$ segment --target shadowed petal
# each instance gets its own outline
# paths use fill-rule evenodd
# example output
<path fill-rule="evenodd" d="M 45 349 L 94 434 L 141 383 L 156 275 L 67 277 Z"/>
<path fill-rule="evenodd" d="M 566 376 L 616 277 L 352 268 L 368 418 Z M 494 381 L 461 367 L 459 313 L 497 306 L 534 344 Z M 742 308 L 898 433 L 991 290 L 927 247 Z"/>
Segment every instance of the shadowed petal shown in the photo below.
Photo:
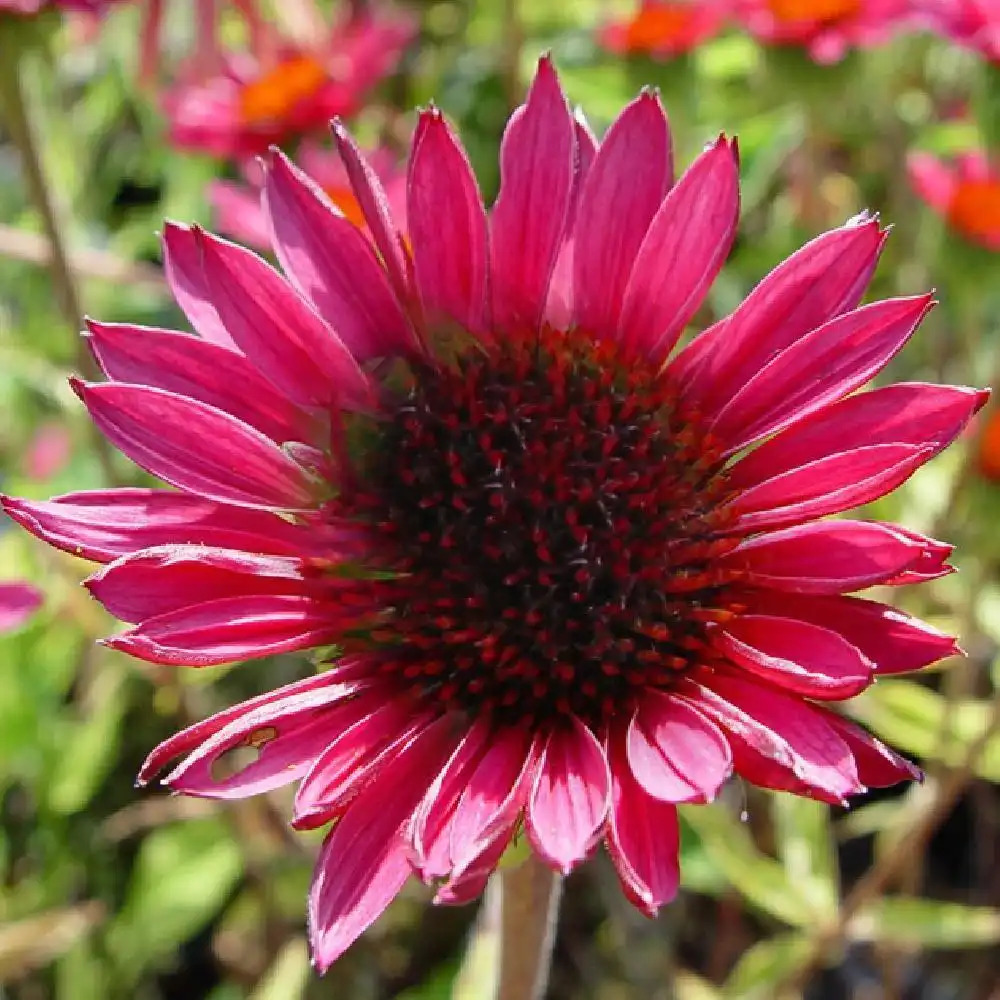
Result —
<path fill-rule="evenodd" d="M 866 787 L 875 788 L 890 787 L 902 781 L 923 779 L 923 772 L 861 727 L 831 712 L 826 714 L 826 720 L 838 733 L 851 750 L 861 780 Z"/>
<path fill-rule="evenodd" d="M 540 320 L 547 301 L 549 282 L 564 235 L 573 186 L 575 138 L 575 126 L 550 58 L 542 57 L 525 105 L 514 111 L 505 130 L 500 153 L 500 189 L 490 217 L 490 243 L 494 323 L 499 331 L 536 328 Z"/>
<path fill-rule="evenodd" d="M 362 792 L 329 834 L 320 853 L 309 897 L 309 934 L 313 949 L 313 963 L 324 972 L 362 932 L 374 922 L 399 891 L 411 873 L 408 848 L 402 832 L 428 784 L 455 743 L 451 720 L 444 716 L 414 736 L 381 771 L 376 780 Z"/>
<path fill-rule="evenodd" d="M 95 423 L 116 447 L 149 473 L 175 486 L 213 500 L 253 507 L 300 509 L 314 506 L 313 491 L 306 475 L 275 443 L 256 429 L 205 403 L 157 389 L 119 383 L 89 384 L 72 379 L 71 384 L 88 409 Z"/>
<path fill-rule="evenodd" d="M 683 329 L 701 303 L 731 248 L 739 216 L 738 145 L 721 137 L 690 166 L 667 197 L 652 222 L 640 249 L 625 293 L 620 324 L 621 343 L 656 362 L 665 361 Z"/>
<path fill-rule="evenodd" d="M 625 291 L 636 255 L 652 220 L 672 182 L 671 140 L 667 120 L 657 94 L 646 90 L 622 111 L 605 135 L 581 189 L 577 209 L 579 220 L 574 236 L 574 309 L 576 322 L 597 337 L 612 340 L 616 335 Z"/>
<path fill-rule="evenodd" d="M 664 802 L 710 802 L 733 770 L 729 746 L 716 725 L 688 703 L 656 690 L 647 689 L 628 728 L 626 744 L 628 762 L 635 778 L 648 794 Z"/>
<path fill-rule="evenodd" d="M 566 874 L 589 853 L 602 834 L 610 797 L 610 776 L 603 748 L 590 729 L 571 714 L 567 723 L 553 729 L 544 748 L 525 814 L 525 826 L 533 847 L 544 860 Z"/>
<path fill-rule="evenodd" d="M 649 795 L 636 780 L 628 763 L 623 735 L 613 741 L 609 752 L 612 786 L 612 801 L 608 825 L 607 846 L 625 893 L 633 903 L 650 917 L 655 916 L 659 907 L 673 899 L 679 887 L 679 834 L 676 806 Z"/>
<path fill-rule="evenodd" d="M 464 150 L 439 111 L 433 108 L 421 114 L 409 164 L 407 217 L 418 284 L 426 315 L 432 323 L 446 317 L 467 331 L 482 334 L 486 330 L 487 266 L 488 260 L 486 218 L 476 179 Z"/>

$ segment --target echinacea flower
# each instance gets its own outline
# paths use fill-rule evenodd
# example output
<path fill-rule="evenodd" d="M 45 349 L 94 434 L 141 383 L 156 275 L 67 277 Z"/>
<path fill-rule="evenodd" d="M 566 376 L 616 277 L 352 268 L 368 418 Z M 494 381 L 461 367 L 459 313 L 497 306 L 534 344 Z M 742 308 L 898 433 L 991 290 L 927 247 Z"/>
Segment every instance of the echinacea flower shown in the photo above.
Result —
<path fill-rule="evenodd" d="M 916 669 L 956 651 L 953 640 L 902 612 L 850 593 L 945 575 L 950 547 L 897 524 L 826 517 L 889 492 L 957 436 L 986 395 L 970 389 L 910 382 L 857 393 L 904 345 L 932 303 L 927 295 L 860 304 L 886 235 L 868 216 L 817 237 L 763 279 L 735 311 L 674 351 L 727 256 L 739 216 L 737 143 L 720 136 L 674 181 L 668 119 L 650 90 L 625 107 L 600 143 L 571 112 L 550 61 L 542 59 L 525 104 L 512 115 L 500 148 L 500 195 L 487 213 L 460 140 L 436 108 L 421 113 L 409 159 L 408 240 L 404 242 L 376 176 L 342 126 L 335 133 L 372 242 L 280 153 L 267 164 L 263 199 L 283 276 L 254 254 L 196 228 L 167 225 L 165 247 L 168 281 L 197 334 L 91 322 L 90 341 L 108 382 L 73 384 L 101 431 L 131 459 L 175 488 L 107 490 L 4 504 L 14 518 L 45 541 L 103 564 L 86 586 L 128 629 L 105 642 L 151 663 L 200 666 L 334 645 L 327 670 L 220 712 L 160 744 L 141 768 L 143 784 L 179 758 L 163 781 L 176 792 L 215 798 L 243 797 L 295 781 L 294 827 L 331 827 L 318 858 L 308 907 L 315 965 L 325 969 L 378 917 L 413 873 L 438 884 L 436 902 L 472 901 L 519 832 L 546 864 L 567 873 L 604 843 L 630 900 L 651 915 L 678 890 L 676 803 L 711 801 L 729 776 L 830 802 L 914 776 L 917 770 L 834 708 L 881 677 Z M 212 765 L 234 747 L 255 747 L 259 757 L 236 774 L 220 775 Z"/>
<path fill-rule="evenodd" d="M 606 25 L 599 34 L 601 44 L 614 53 L 630 55 L 643 54 L 661 58 L 671 58 L 691 50 L 716 35 L 725 21 L 730 0 L 725 0 L 725 4 L 717 0 L 641 0 L 639 8 L 632 18 Z"/>
<path fill-rule="evenodd" d="M 910 20 L 912 12 L 909 0 L 734 0 L 734 14 L 754 36 L 769 45 L 790 45 L 805 48 L 813 59 L 821 63 L 832 63 L 842 59 L 851 48 L 867 47 L 882 43 L 895 31 Z"/>
<path fill-rule="evenodd" d="M 950 165 L 929 153 L 922 152 L 910 154 L 907 159 L 907 172 L 911 185 L 918 195 L 938 214 L 946 220 L 949 227 L 968 240 L 989 250 L 1000 251 L 1000 171 L 991 165 L 986 155 L 977 151 L 969 151 L 956 158 Z"/>
<path fill-rule="evenodd" d="M 978 53 L 994 63 L 1000 63 L 1000 6 L 993 0 L 913 0 L 916 14 L 927 27 L 953 42 Z"/>
<path fill-rule="evenodd" d="M 218 72 L 206 77 L 199 71 L 173 85 L 164 95 L 164 110 L 169 120 L 170 140 L 178 148 L 240 159 L 265 152 L 269 147 L 323 128 L 333 116 L 354 114 L 374 86 L 391 73 L 414 32 L 413 20 L 404 14 L 367 11 L 330 24 L 328 37 L 309 47 L 274 37 L 264 53 L 244 52 L 226 55 Z"/>
<path fill-rule="evenodd" d="M 208 198 L 214 210 L 215 226 L 220 232 L 255 248 L 269 249 L 271 241 L 267 220 L 261 205 L 261 191 L 264 181 L 263 171 L 257 161 L 250 161 L 244 168 L 245 183 L 221 180 L 213 181 L 208 190 Z M 299 147 L 296 158 L 301 169 L 316 183 L 344 216 L 362 228 L 366 228 L 364 213 L 353 191 L 346 167 L 337 152 L 305 140 Z M 368 162 L 378 177 L 386 194 L 391 212 L 402 232 L 406 231 L 406 172 L 395 154 L 386 147 L 378 147 L 365 153 Z"/>
<path fill-rule="evenodd" d="M 43 599 L 42 594 L 32 585 L 22 582 L 6 582 L 0 582 L 0 633 L 11 631 L 23 625 L 40 606 Z"/>

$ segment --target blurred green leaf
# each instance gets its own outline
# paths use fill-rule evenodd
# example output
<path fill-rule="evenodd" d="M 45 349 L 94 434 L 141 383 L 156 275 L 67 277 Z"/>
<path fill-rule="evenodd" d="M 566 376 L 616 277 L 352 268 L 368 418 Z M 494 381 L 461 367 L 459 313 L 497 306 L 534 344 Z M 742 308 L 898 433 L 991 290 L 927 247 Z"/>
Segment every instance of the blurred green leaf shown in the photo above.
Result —
<path fill-rule="evenodd" d="M 811 939 L 801 934 L 796 933 L 776 936 L 762 941 L 747 950 L 742 956 L 725 983 L 722 995 L 733 1000 L 776 1000 L 775 984 L 794 974 L 808 957 L 811 950 Z"/>
<path fill-rule="evenodd" d="M 249 1000 L 297 1000 L 304 997 L 312 976 L 308 942 L 303 937 L 295 937 L 288 941 L 282 949 L 259 985 L 250 995 Z"/>
<path fill-rule="evenodd" d="M 830 811 L 827 805 L 797 796 L 779 794 L 772 796 L 772 806 L 779 856 L 791 881 L 797 885 L 818 913 L 832 916 L 836 914 L 839 894 L 839 880 L 830 822 Z"/>
<path fill-rule="evenodd" d="M 917 898 L 889 897 L 875 900 L 858 913 L 849 925 L 848 932 L 853 939 L 891 944 L 898 947 L 931 948 L 962 948 L 986 946 L 1000 941 L 1000 910 Z"/>

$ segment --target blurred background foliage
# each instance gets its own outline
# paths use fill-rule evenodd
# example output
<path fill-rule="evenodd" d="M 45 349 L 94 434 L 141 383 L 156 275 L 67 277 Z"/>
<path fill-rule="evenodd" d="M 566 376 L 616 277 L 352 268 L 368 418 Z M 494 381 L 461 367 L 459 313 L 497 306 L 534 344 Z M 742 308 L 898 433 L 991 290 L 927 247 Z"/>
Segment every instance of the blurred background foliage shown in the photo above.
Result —
<path fill-rule="evenodd" d="M 182 725 L 302 673 L 297 657 L 202 671 L 150 668 L 94 643 L 116 627 L 78 585 L 87 567 L 41 546 L 7 523 L 0 527 L 0 577 L 42 581 L 45 606 L 23 629 L 0 638 L 0 994 L 21 1000 L 113 998 L 255 1000 L 483 997 L 495 943 L 489 908 L 433 909 L 415 884 L 322 981 L 309 970 L 303 908 L 316 840 L 285 831 L 285 795 L 229 804 L 133 790 L 133 776 L 148 749 Z M 561 918 L 550 996 L 585 1000 L 755 998 L 995 1000 L 1000 996 L 1000 436 L 991 407 L 966 437 L 871 512 L 955 542 L 960 573 L 900 594 L 906 609 L 959 636 L 967 653 L 909 678 L 883 681 L 848 707 L 855 716 L 927 769 L 925 783 L 867 795 L 846 811 L 732 784 L 719 805 L 683 809 L 682 894 L 652 922 L 623 900 L 607 860 L 599 857 L 570 877 Z M 813 235 L 867 208 L 895 226 L 871 295 L 913 294 L 935 286 L 942 302 L 885 378 L 996 384 L 1000 353 L 1000 273 L 996 251 L 964 238 L 957 213 L 933 211 L 907 181 L 908 153 L 990 156 L 996 67 L 984 56 L 929 31 L 910 31 L 830 65 L 815 65 L 800 47 L 768 47 L 733 25 L 671 58 L 606 49 L 601 30 L 636 14 L 633 3 L 426 0 L 407 6 L 416 35 L 350 122 L 362 141 L 402 153 L 417 105 L 433 99 L 457 122 L 487 198 L 496 190 L 499 134 L 540 50 L 553 50 L 568 92 L 599 133 L 642 84 L 660 87 L 683 164 L 720 130 L 740 135 L 743 184 L 741 236 L 698 324 L 729 311 L 767 270 Z M 83 310 L 107 320 L 183 327 L 161 279 L 157 233 L 164 217 L 212 224 L 209 182 L 240 177 L 239 164 L 173 147 L 161 107 L 196 34 L 190 6 L 173 0 L 161 33 L 158 80 L 138 82 L 142 4 L 121 3 L 100 20 L 51 14 L 29 23 L 0 12 L 0 64 L 18 71 Z M 44 228 L 9 118 L 0 138 L 0 478 L 3 491 L 33 497 L 145 480 L 128 462 L 99 447 L 65 377 L 91 364 L 52 282 Z M 1000 232 L 999 181 L 972 206 L 983 228 Z M 241 46 L 246 26 L 230 11 L 219 22 L 224 43 Z M 302 7 L 277 1 L 268 18 Z"/>

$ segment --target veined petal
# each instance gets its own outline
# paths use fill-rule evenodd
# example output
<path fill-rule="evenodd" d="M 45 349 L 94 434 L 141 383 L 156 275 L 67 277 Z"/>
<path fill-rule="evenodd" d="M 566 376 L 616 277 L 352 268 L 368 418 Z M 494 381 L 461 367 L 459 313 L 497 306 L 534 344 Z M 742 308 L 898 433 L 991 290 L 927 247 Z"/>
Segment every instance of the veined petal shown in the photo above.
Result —
<path fill-rule="evenodd" d="M 649 795 L 636 780 L 627 759 L 624 734 L 620 734 L 609 744 L 609 759 L 612 785 L 612 799 L 607 832 L 607 847 L 626 895 L 633 903 L 650 917 L 655 916 L 659 907 L 673 899 L 679 887 L 679 834 L 676 806 Z"/>
<path fill-rule="evenodd" d="M 582 186 L 576 210 L 580 220 L 574 235 L 574 310 L 576 322 L 600 339 L 615 339 L 626 286 L 641 243 L 672 182 L 671 139 L 667 119 L 657 95 L 648 89 L 626 107 L 611 125 Z"/>
<path fill-rule="evenodd" d="M 215 305 L 235 342 L 246 356 L 291 398 L 305 405 L 321 408 L 339 406 L 349 410 L 372 410 L 375 404 L 372 385 L 340 338 L 273 268 L 251 251 L 197 229 L 207 279 L 212 290 Z"/>
<path fill-rule="evenodd" d="M 742 614 L 713 634 L 713 645 L 733 663 L 775 685 L 803 696 L 823 700 L 841 700 L 857 695 L 873 682 L 874 666 L 858 649 L 837 633 L 817 625 L 784 617 L 753 614 Z"/>
<path fill-rule="evenodd" d="M 876 220 L 861 215 L 844 226 L 820 235 L 779 265 L 758 284 L 736 311 L 701 334 L 672 361 L 668 369 L 674 382 L 683 387 L 686 401 L 705 412 L 715 412 L 773 357 L 809 331 L 857 306 L 877 263 L 885 237 Z"/>
<path fill-rule="evenodd" d="M 646 689 L 628 728 L 626 742 L 628 764 L 636 780 L 649 795 L 664 802 L 710 802 L 733 770 L 729 746 L 716 725 L 689 703 L 653 689 Z"/>
<path fill-rule="evenodd" d="M 311 508 L 315 503 L 312 486 L 303 470 L 288 458 L 278 445 L 254 428 L 220 410 L 199 401 L 158 389 L 121 383 L 91 384 L 70 380 L 100 430 L 119 449 L 148 472 L 173 485 L 212 500 L 246 506 L 293 510 Z"/>
<path fill-rule="evenodd" d="M 928 546 L 908 536 L 895 527 L 876 522 L 842 520 L 810 523 L 780 530 L 751 538 L 720 558 L 723 568 L 741 572 L 752 585 L 805 594 L 839 594 L 861 589 L 888 581 L 925 560 L 930 552 Z"/>
<path fill-rule="evenodd" d="M 312 648 L 332 643 L 342 636 L 343 630 L 361 619 L 363 610 L 343 608 L 331 602 L 321 602 L 312 597 L 277 594 L 224 598 L 185 608 L 146 620 L 136 628 L 103 640 L 103 644 L 152 663 L 198 667 L 209 666 Z"/>
<path fill-rule="evenodd" d="M 866 787 L 873 788 L 889 787 L 905 780 L 923 780 L 923 772 L 861 727 L 831 712 L 825 714 L 826 720 L 837 732 L 851 750 L 860 779 Z"/>
<path fill-rule="evenodd" d="M 314 181 L 292 164 L 280 151 L 275 151 L 266 172 L 263 201 L 279 262 L 295 287 L 308 299 L 354 357 L 361 362 L 371 358 L 414 355 L 419 344 L 382 267 L 360 229 L 336 209 Z"/>
<path fill-rule="evenodd" d="M 587 856 L 602 834 L 610 799 L 610 776 L 603 748 L 590 729 L 573 715 L 569 715 L 567 723 L 552 729 L 543 751 L 525 814 L 525 824 L 528 835 L 537 853 L 547 862 L 566 874 Z"/>
<path fill-rule="evenodd" d="M 540 321 L 547 299 L 550 279 L 564 235 L 573 185 L 575 145 L 575 125 L 550 58 L 542 57 L 526 103 L 512 114 L 505 131 L 500 152 L 500 190 L 490 216 L 490 245 L 494 326 L 499 330 L 534 329 Z"/>
<path fill-rule="evenodd" d="M 433 107 L 422 114 L 412 149 L 408 175 L 407 217 L 417 280 L 428 321 L 450 320 L 466 331 L 483 334 L 486 330 L 487 282 L 488 253 L 486 217 L 475 176 L 464 150 L 439 111 Z"/>
<path fill-rule="evenodd" d="M 443 717 L 422 730 L 386 764 L 375 781 L 360 794 L 329 834 L 320 853 L 309 898 L 309 934 L 313 949 L 313 963 L 324 972 L 363 931 L 374 922 L 399 891 L 411 872 L 408 847 L 402 833 L 430 780 L 454 746 L 455 738 L 450 718 Z"/>
<path fill-rule="evenodd" d="M 311 540 L 326 533 L 319 524 L 311 526 L 290 522 L 269 511 L 223 504 L 190 494 L 157 489 L 126 488 L 65 494 L 48 501 L 32 501 L 15 498 L 0 498 L 0 502 L 9 516 L 33 534 L 57 548 L 77 556 L 104 563 L 142 549 L 171 544 L 198 545 L 280 555 L 297 555 L 309 550 Z M 326 544 L 348 541 L 337 533 L 325 539 Z"/>
<path fill-rule="evenodd" d="M 293 557 L 257 554 L 225 549 L 210 549 L 197 545 L 164 545 L 127 554 L 104 566 L 84 581 L 86 587 L 115 617 L 127 622 L 137 622 L 189 606 L 220 598 L 281 593 L 304 593 L 312 589 L 302 572 L 301 560 Z"/>
<path fill-rule="evenodd" d="M 749 613 L 791 617 L 835 631 L 860 650 L 873 664 L 880 675 L 914 671 L 938 660 L 961 652 L 954 638 L 895 608 L 857 597 L 796 594 L 764 590 L 746 593 L 746 602 Z"/>
<path fill-rule="evenodd" d="M 620 322 L 621 343 L 656 362 L 665 361 L 688 321 L 697 310 L 728 254 L 735 234 L 739 215 L 738 145 L 721 137 L 691 165 L 661 205 L 640 248 L 625 293 Z"/>
<path fill-rule="evenodd" d="M 899 383 L 850 396 L 804 417 L 756 448 L 726 471 L 733 489 L 747 490 L 783 473 L 802 468 L 832 455 L 880 445 L 908 445 L 919 448 L 932 447 L 934 454 L 952 442 L 971 418 L 988 400 L 988 392 L 969 388 L 915 383 Z"/>
<path fill-rule="evenodd" d="M 460 872 L 448 879 L 439 889 L 432 900 L 437 905 L 465 905 L 477 899 L 484 891 L 490 877 L 500 862 L 515 833 L 516 825 L 512 823 L 494 834 Z"/>
<path fill-rule="evenodd" d="M 103 371 L 114 381 L 148 386 L 199 400 L 236 417 L 279 443 L 291 440 L 310 441 L 318 437 L 323 421 L 289 401 L 244 356 L 231 349 L 181 332 L 120 324 L 102 324 L 88 319 L 89 342 Z"/>
<path fill-rule="evenodd" d="M 737 495 L 728 506 L 739 515 L 729 530 L 735 533 L 748 533 L 785 527 L 853 508 L 877 499 L 899 486 L 918 468 L 931 458 L 937 449 L 931 446 L 922 447 L 906 444 L 886 444 L 865 447 L 826 456 L 776 476 Z"/>
<path fill-rule="evenodd" d="M 847 395 L 876 375 L 904 345 L 933 304 L 932 296 L 927 295 L 906 299 L 891 299 L 869 305 L 839 317 L 805 335 L 775 356 L 716 412 L 706 411 L 709 428 L 730 454 Z"/>

